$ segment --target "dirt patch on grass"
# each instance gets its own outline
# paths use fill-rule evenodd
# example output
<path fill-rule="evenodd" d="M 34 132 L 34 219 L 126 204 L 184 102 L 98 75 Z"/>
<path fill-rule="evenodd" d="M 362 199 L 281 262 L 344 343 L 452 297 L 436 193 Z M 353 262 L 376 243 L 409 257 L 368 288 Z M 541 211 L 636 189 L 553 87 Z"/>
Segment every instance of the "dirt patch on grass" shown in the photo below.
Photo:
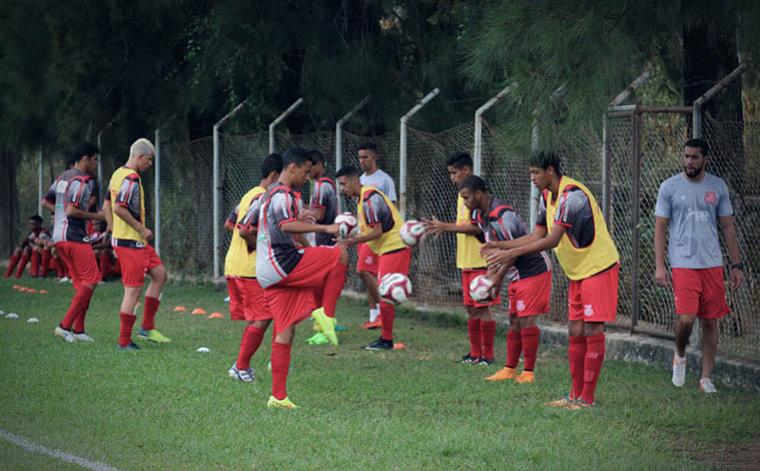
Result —
<path fill-rule="evenodd" d="M 760 470 L 760 441 L 757 440 L 751 443 L 738 445 L 734 444 L 716 446 L 708 450 L 699 450 L 696 454 L 701 460 L 713 466 L 717 469 L 726 470 Z"/>

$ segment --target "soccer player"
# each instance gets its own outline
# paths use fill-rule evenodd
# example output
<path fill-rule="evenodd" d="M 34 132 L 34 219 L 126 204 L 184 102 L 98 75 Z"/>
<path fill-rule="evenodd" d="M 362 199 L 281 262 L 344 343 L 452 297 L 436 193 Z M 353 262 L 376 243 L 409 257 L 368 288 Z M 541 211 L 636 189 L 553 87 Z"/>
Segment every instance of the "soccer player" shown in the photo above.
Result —
<path fill-rule="evenodd" d="M 228 370 L 228 375 L 237 380 L 249 383 L 255 380 L 254 370 L 250 367 L 250 360 L 259 347 L 272 318 L 264 293 L 256 278 L 256 239 L 260 204 L 266 189 L 278 179 L 282 170 L 282 157 L 277 154 L 271 154 L 262 162 L 260 182 L 243 196 L 233 212 L 237 215 L 231 241 L 225 260 L 225 274 L 230 302 L 229 306 L 231 319 L 246 321 L 237 359 Z"/>
<path fill-rule="evenodd" d="M 30 272 L 32 277 L 45 278 L 47 274 L 47 268 L 50 262 L 51 253 L 49 248 L 45 244 L 52 239 L 52 233 L 42 226 L 42 217 L 38 215 L 33 216 L 38 226 L 38 229 L 29 234 L 30 246 L 32 251 L 31 256 L 31 263 Z"/>
<path fill-rule="evenodd" d="M 395 206 L 388 196 L 376 188 L 361 184 L 358 170 L 349 166 L 341 169 L 336 175 L 343 195 L 350 197 L 358 197 L 357 217 L 361 230 L 360 236 L 343 239 L 346 245 L 366 243 L 373 253 L 378 254 L 378 280 L 388 273 L 400 273 L 408 276 L 411 256 L 411 250 L 400 237 L 400 230 L 404 222 Z M 393 336 L 393 326 L 395 315 L 395 306 L 382 300 L 380 306 L 382 325 L 382 332 L 379 338 L 364 348 L 368 350 L 390 350 L 394 349 Z"/>
<path fill-rule="evenodd" d="M 498 291 L 505 276 L 509 282 L 508 290 L 510 322 L 506 347 L 507 355 L 505 368 L 486 378 L 489 382 L 514 379 L 519 384 L 535 382 L 534 372 L 540 337 L 540 330 L 536 323 L 536 315 L 549 313 L 552 281 L 551 274 L 551 263 L 544 252 L 526 254 L 515 259 L 513 265 L 505 264 L 487 275 Z M 470 176 L 459 185 L 460 195 L 468 209 L 472 210 L 472 220 L 479 228 L 485 242 L 514 240 L 527 235 L 528 231 L 526 225 L 511 206 L 489 194 L 484 180 L 477 176 Z M 524 370 L 518 377 L 516 369 L 522 352 L 524 359 Z"/>
<path fill-rule="evenodd" d="M 16 268 L 15 278 L 21 278 L 28 262 L 32 259 L 32 266 L 30 270 L 32 276 L 36 278 L 37 274 L 34 252 L 35 241 L 39 235 L 44 229 L 42 226 L 42 218 L 38 215 L 32 215 L 27 221 L 27 225 L 29 233 L 21 239 L 18 245 L 12 252 L 4 277 L 8 279 Z"/>
<path fill-rule="evenodd" d="M 468 315 L 467 327 L 470 344 L 470 351 L 462 357 L 461 363 L 489 365 L 494 362 L 493 348 L 496 329 L 496 323 L 491 314 L 490 306 L 500 304 L 501 300 L 498 296 L 493 300 L 483 303 L 476 302 L 471 297 L 469 287 L 471 280 L 480 275 L 486 274 L 486 263 L 480 255 L 481 242 L 477 239 L 481 234 L 480 229 L 472 223 L 472 210 L 468 209 L 462 197 L 458 192 L 456 221 L 452 223 L 443 222 L 434 217 L 423 220 L 430 235 L 446 232 L 456 233 L 456 263 L 461 272 L 463 299 Z M 456 188 L 472 175 L 473 163 L 468 153 L 457 153 L 450 157 L 447 163 L 448 176 Z"/>
<path fill-rule="evenodd" d="M 70 343 L 77 341 L 93 342 L 93 338 L 85 333 L 85 317 L 95 288 L 99 280 L 99 272 L 86 229 L 86 220 L 104 220 L 102 211 L 97 211 L 98 187 L 94 174 L 97 169 L 99 148 L 89 143 L 84 143 L 77 147 L 68 161 L 73 165 L 56 179 L 55 216 L 53 240 L 57 254 L 68 268 L 75 292 L 68 310 L 60 323 L 54 330 L 55 335 Z"/>
<path fill-rule="evenodd" d="M 568 318 L 569 346 L 568 353 L 572 387 L 568 396 L 548 405 L 576 409 L 594 406 L 596 386 L 603 363 L 605 351 L 605 323 L 615 321 L 618 300 L 619 256 L 617 249 L 609 234 L 602 213 L 591 191 L 581 183 L 561 173 L 559 156 L 552 152 L 537 152 L 531 158 L 529 165 L 531 180 L 542 192 L 536 227 L 529 235 L 514 240 L 486 243 L 482 252 L 489 264 L 511 264 L 519 257 L 553 249 L 569 281 L 568 292 Z"/>
<path fill-rule="evenodd" d="M 296 324 L 311 315 L 334 345 L 338 345 L 333 321 L 325 315 L 325 310 L 334 310 L 345 280 L 345 268 L 337 269 L 339 264 L 346 265 L 347 259 L 343 246 L 339 244 L 335 246 L 299 247 L 295 236 L 311 232 L 338 235 L 339 225 L 321 225 L 308 222 L 300 212 L 299 198 L 294 189 L 299 188 L 306 182 L 310 166 L 308 151 L 294 147 L 283 154 L 283 170 L 277 182 L 270 186 L 262 200 L 258 223 L 256 254 L 256 276 L 265 293 L 274 321 L 274 336 L 271 355 L 272 393 L 266 405 L 271 408 L 292 409 L 296 407 L 288 397 L 286 384 Z M 321 305 L 325 309 L 314 309 Z"/>
<path fill-rule="evenodd" d="M 380 299 L 377 282 L 378 276 L 378 254 L 374 253 L 366 243 L 359 243 L 357 247 L 357 272 L 367 290 L 370 307 L 369 321 L 364 323 L 364 329 L 376 329 L 382 327 L 382 323 L 380 315 Z M 394 181 L 388 174 L 378 167 L 377 161 L 379 156 L 379 151 L 376 144 L 369 142 L 360 145 L 358 151 L 358 158 L 360 167 L 363 172 L 359 179 L 362 185 L 375 188 L 384 193 L 395 206 L 397 199 Z"/>
<path fill-rule="evenodd" d="M 121 267 L 124 294 L 119 313 L 120 321 L 119 348 L 123 350 L 139 350 L 138 346 L 132 341 L 131 334 L 136 317 L 135 310 L 147 274 L 151 280 L 145 294 L 142 326 L 138 337 L 158 343 L 167 343 L 171 340 L 160 333 L 155 327 L 155 316 L 160 304 L 161 291 L 167 278 L 166 270 L 159 256 L 148 242 L 153 236 L 152 231 L 146 227 L 144 194 L 140 176 L 151 167 L 155 153 L 154 145 L 146 138 L 140 138 L 131 145 L 128 161 L 113 173 L 109 185 L 109 189 L 103 208 L 112 229 L 112 245 Z"/>
<path fill-rule="evenodd" d="M 670 285 L 665 260 L 666 230 L 669 234 L 668 251 L 677 318 L 675 329 L 676 350 L 673 359 L 672 382 L 677 388 L 685 385 L 686 363 L 685 353 L 695 318 L 699 320 L 701 328 L 702 371 L 699 387 L 706 394 L 718 392 L 710 378 L 714 363 L 719 338 L 718 321 L 730 311 L 725 298 L 723 258 L 718 235 L 718 225 L 720 225 L 731 261 L 730 281 L 733 289 L 737 289 L 743 279 L 743 265 L 741 261 L 728 189 L 724 180 L 705 171 L 710 156 L 708 145 L 703 139 L 691 139 L 684 144 L 682 162 L 684 171 L 664 181 L 660 186 L 655 211 L 655 227 L 656 283 L 662 286 Z"/>

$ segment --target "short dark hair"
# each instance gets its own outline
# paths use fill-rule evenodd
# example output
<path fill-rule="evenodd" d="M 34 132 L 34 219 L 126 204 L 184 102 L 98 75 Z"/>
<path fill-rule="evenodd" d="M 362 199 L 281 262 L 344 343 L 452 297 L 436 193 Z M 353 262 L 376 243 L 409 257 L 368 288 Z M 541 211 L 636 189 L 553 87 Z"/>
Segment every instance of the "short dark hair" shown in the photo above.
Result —
<path fill-rule="evenodd" d="M 379 149 L 377 145 L 373 142 L 364 142 L 359 145 L 358 150 L 368 150 L 374 153 L 376 156 L 379 155 Z"/>
<path fill-rule="evenodd" d="M 36 223 L 41 225 L 43 223 L 43 219 L 40 215 L 36 214 L 31 216 L 27 219 L 32 220 L 34 220 Z"/>
<path fill-rule="evenodd" d="M 550 151 L 537 151 L 532 154 L 528 162 L 529 166 L 540 168 L 547 170 L 550 166 L 554 168 L 555 172 L 559 175 L 562 175 L 561 170 L 561 158 L 556 152 Z"/>
<path fill-rule="evenodd" d="M 85 157 L 91 156 L 99 154 L 99 150 L 97 146 L 88 142 L 84 142 L 76 147 L 71 154 L 67 162 L 68 166 L 72 166 L 81 161 Z"/>
<path fill-rule="evenodd" d="M 703 156 L 708 156 L 710 151 L 708 143 L 704 140 L 699 138 L 695 138 L 693 139 L 689 139 L 683 146 L 686 147 L 700 148 Z"/>
<path fill-rule="evenodd" d="M 283 168 L 287 167 L 291 164 L 295 164 L 296 166 L 301 167 L 305 162 L 310 161 L 309 154 L 305 149 L 298 147 L 288 149 L 282 156 L 283 164 Z"/>
<path fill-rule="evenodd" d="M 283 158 L 278 154 L 274 153 L 267 156 L 262 163 L 261 170 L 261 179 L 267 178 L 272 172 L 282 173 L 283 165 Z"/>
<path fill-rule="evenodd" d="M 464 152 L 459 152 L 451 156 L 447 161 L 447 166 L 451 166 L 456 168 L 461 169 L 466 167 L 473 168 L 473 161 L 471 157 L 468 153 Z"/>
<path fill-rule="evenodd" d="M 309 151 L 309 157 L 313 164 L 320 163 L 325 164 L 325 159 L 324 154 L 320 151 L 316 149 L 314 149 Z"/>
<path fill-rule="evenodd" d="M 476 191 L 487 192 L 487 186 L 485 180 L 478 176 L 473 175 L 467 178 L 460 184 L 458 188 L 460 191 L 464 189 L 468 189 L 472 191 Z"/>
<path fill-rule="evenodd" d="M 359 170 L 354 167 L 349 165 L 350 166 L 345 166 L 340 169 L 339 170 L 336 174 L 336 178 L 343 177 L 341 176 L 352 177 L 357 177 L 361 176 Z"/>

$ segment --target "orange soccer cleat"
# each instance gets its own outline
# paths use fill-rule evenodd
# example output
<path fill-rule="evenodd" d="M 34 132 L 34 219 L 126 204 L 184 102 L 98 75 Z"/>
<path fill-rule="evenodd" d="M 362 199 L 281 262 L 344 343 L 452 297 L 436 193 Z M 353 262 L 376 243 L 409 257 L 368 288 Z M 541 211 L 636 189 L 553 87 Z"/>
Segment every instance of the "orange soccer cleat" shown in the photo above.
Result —
<path fill-rule="evenodd" d="M 494 374 L 484 379 L 490 381 L 501 381 L 514 379 L 517 375 L 517 371 L 513 368 L 505 367 L 498 371 Z"/>
<path fill-rule="evenodd" d="M 515 382 L 519 384 L 530 384 L 535 383 L 535 377 L 533 372 L 531 371 L 523 371 L 520 375 L 515 378 Z"/>

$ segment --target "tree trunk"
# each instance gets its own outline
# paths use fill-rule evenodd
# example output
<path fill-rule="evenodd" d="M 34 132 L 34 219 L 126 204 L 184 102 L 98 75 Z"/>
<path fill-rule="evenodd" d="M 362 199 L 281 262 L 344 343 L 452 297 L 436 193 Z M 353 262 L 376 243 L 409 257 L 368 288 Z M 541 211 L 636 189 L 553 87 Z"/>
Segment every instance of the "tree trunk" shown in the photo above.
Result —
<path fill-rule="evenodd" d="M 19 219 L 18 194 L 16 184 L 16 173 L 19 161 L 18 155 L 7 149 L 0 149 L 0 184 L 3 194 L 0 198 L 0 233 L 0 257 L 4 258 L 10 254 L 10 250 L 15 246 L 19 236 Z"/>

